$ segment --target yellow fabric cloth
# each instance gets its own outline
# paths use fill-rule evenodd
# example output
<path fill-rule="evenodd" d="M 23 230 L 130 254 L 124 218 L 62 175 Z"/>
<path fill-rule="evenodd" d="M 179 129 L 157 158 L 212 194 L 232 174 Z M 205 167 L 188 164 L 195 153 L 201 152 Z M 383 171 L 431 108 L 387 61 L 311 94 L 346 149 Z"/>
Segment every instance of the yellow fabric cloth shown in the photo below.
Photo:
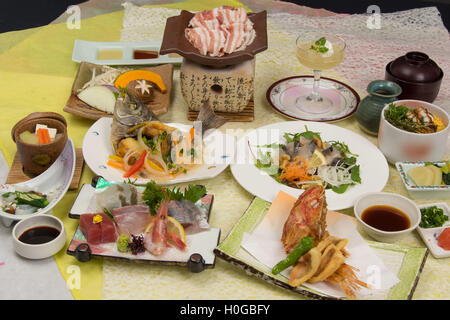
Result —
<path fill-rule="evenodd" d="M 73 140 L 76 147 L 80 148 L 86 130 L 92 125 L 93 121 L 68 114 L 62 110 L 69 96 L 78 65 L 71 60 L 74 41 L 78 39 L 97 41 L 119 41 L 123 15 L 123 10 L 82 20 L 80 29 L 68 29 L 66 23 L 55 24 L 27 30 L 11 32 L 0 34 L 0 85 L 2 93 L 0 101 L 1 118 L 0 125 L 0 147 L 9 165 L 11 165 L 17 148 L 10 137 L 13 125 L 30 113 L 39 111 L 44 112 L 48 111 L 60 113 L 65 117 L 68 123 L 68 135 Z M 73 257 L 66 254 L 67 247 L 78 225 L 78 221 L 68 217 L 68 213 L 79 190 L 67 192 L 66 196 L 55 206 L 53 213 L 64 222 L 67 234 L 66 247 L 54 257 L 63 276 L 70 285 L 73 266 L 79 266 L 81 283 L 79 287 L 73 287 L 71 291 L 75 299 L 100 299 L 102 295 L 102 260 L 93 260 L 88 263 L 80 263 Z M 240 2 L 233 0 L 224 1 L 216 0 L 190 0 L 163 6 L 168 8 L 195 11 L 210 9 L 223 5 L 243 7 Z M 84 183 L 89 183 L 94 173 L 85 165 L 83 172 L 80 186 Z"/>

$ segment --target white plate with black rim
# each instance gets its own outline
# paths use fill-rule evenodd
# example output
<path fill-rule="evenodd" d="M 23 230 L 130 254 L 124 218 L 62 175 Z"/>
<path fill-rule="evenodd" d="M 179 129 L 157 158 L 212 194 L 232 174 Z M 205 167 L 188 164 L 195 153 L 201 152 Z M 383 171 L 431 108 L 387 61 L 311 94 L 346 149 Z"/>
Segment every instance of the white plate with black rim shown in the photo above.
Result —
<path fill-rule="evenodd" d="M 339 194 L 330 189 L 325 190 L 329 210 L 339 210 L 352 207 L 355 201 L 361 194 L 371 192 L 380 192 L 385 186 L 389 177 L 389 167 L 386 159 L 379 149 L 371 142 L 362 136 L 347 129 L 334 125 L 325 123 L 304 121 L 286 121 L 264 126 L 249 132 L 243 136 L 237 141 L 236 160 L 231 166 L 231 171 L 234 177 L 242 187 L 252 194 L 268 202 L 272 202 L 281 190 L 293 196 L 297 197 L 304 191 L 278 182 L 272 177 L 255 166 L 254 154 L 256 150 L 255 146 L 260 145 L 284 143 L 283 133 L 300 133 L 305 131 L 305 126 L 311 131 L 320 133 L 323 141 L 337 140 L 346 144 L 351 152 L 358 155 L 357 162 L 360 166 L 361 184 L 350 186 L 344 193 Z"/>
<path fill-rule="evenodd" d="M 282 115 L 291 119 L 300 120 L 322 122 L 333 122 L 345 119 L 355 113 L 360 101 L 360 97 L 356 91 L 348 85 L 339 81 L 325 77 L 321 77 L 319 85 L 319 94 L 333 102 L 333 107 L 325 113 L 313 113 L 305 112 L 296 106 L 296 99 L 300 96 L 305 96 L 311 93 L 314 80 L 313 76 L 306 75 L 304 76 L 295 76 L 282 79 L 272 84 L 266 92 L 266 98 L 273 109 Z"/>

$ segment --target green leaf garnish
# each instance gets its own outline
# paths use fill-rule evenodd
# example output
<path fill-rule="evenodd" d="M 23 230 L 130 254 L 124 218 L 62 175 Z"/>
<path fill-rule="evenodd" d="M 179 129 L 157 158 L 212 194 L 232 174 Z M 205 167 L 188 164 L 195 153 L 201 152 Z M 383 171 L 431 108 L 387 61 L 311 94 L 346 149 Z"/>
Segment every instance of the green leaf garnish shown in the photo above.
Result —
<path fill-rule="evenodd" d="M 341 194 L 345 192 L 351 184 L 343 184 L 339 186 L 334 186 L 333 185 L 332 190 L 335 192 L 339 194 Z"/>
<path fill-rule="evenodd" d="M 336 141 L 332 140 L 334 141 L 329 141 L 329 142 L 333 147 L 338 149 L 344 156 L 348 155 L 352 155 L 352 156 L 356 157 L 359 155 L 350 152 L 349 148 L 344 142 Z"/>
<path fill-rule="evenodd" d="M 313 140 L 314 137 L 318 138 L 321 142 L 322 140 L 319 132 L 314 132 L 309 130 L 305 124 L 305 132 L 292 134 L 293 133 L 285 133 L 284 135 L 284 139 L 285 137 L 287 143 L 289 143 L 295 141 L 300 141 L 300 137 L 303 137 L 309 140 Z"/>
<path fill-rule="evenodd" d="M 204 186 L 194 185 L 190 185 L 182 191 L 180 188 L 176 188 L 170 189 L 165 187 L 159 186 L 153 181 L 147 183 L 145 190 L 144 189 L 143 199 L 150 208 L 150 213 L 155 216 L 162 200 L 166 199 L 173 200 L 188 200 L 194 203 L 196 202 L 206 194 L 206 189 Z"/>
<path fill-rule="evenodd" d="M 352 181 L 356 182 L 357 183 L 361 183 L 360 172 L 360 167 L 361 166 L 357 165 L 352 168 L 351 169 L 351 177 Z"/>
<path fill-rule="evenodd" d="M 326 38 L 324 37 L 322 37 L 316 41 L 315 42 L 315 46 L 313 45 L 311 45 L 310 49 L 318 52 L 323 53 L 327 52 L 329 50 L 326 46 L 325 48 L 326 41 Z"/>

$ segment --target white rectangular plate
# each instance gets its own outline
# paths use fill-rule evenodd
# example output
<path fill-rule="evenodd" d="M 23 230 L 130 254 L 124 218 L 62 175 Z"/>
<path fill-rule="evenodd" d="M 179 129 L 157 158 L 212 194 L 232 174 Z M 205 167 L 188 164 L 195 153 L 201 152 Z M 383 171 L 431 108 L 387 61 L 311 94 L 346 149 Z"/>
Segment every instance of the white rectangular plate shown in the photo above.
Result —
<path fill-rule="evenodd" d="M 72 58 L 73 61 L 79 63 L 84 61 L 102 65 L 146 65 L 169 64 L 167 63 L 176 64 L 181 64 L 183 57 L 171 57 L 168 55 L 159 55 L 158 58 L 150 59 L 134 59 L 133 54 L 135 50 L 142 50 L 155 51 L 159 53 L 161 41 L 135 42 L 99 42 L 80 40 L 75 40 Z M 98 53 L 102 50 L 122 50 L 122 59 L 116 60 L 101 60 L 97 59 Z"/>
<path fill-rule="evenodd" d="M 204 260 L 204 264 L 206 268 L 212 268 L 215 264 L 215 257 L 213 250 L 218 244 L 220 237 L 220 228 L 211 228 L 202 232 L 190 233 L 186 228 L 186 241 L 187 247 L 186 251 L 180 251 L 174 248 L 169 248 L 165 254 L 157 257 L 147 252 L 136 255 L 128 252 L 124 253 L 118 251 L 115 242 L 90 246 L 91 252 L 90 256 L 95 257 L 142 262 L 154 264 L 179 265 L 183 266 L 187 264 L 190 256 L 195 253 L 200 254 Z M 95 188 L 88 184 L 84 184 L 81 189 L 69 213 L 69 217 L 74 218 L 79 218 L 81 214 L 98 212 L 95 203 Z M 71 241 L 67 250 L 67 254 L 76 256 L 78 246 L 87 242 L 79 227 L 78 227 Z M 213 202 L 213 198 L 211 194 L 207 205 L 208 209 L 208 218 Z"/>

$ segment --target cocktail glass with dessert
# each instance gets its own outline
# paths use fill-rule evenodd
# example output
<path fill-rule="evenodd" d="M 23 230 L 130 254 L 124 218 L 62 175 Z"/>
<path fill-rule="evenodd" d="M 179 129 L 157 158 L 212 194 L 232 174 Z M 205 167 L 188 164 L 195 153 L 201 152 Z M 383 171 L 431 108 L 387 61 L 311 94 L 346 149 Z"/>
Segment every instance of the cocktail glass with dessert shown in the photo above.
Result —
<path fill-rule="evenodd" d="M 296 39 L 296 55 L 300 63 L 304 66 L 313 69 L 314 79 L 311 94 L 298 96 L 295 101 L 295 104 L 301 111 L 314 114 L 324 114 L 328 112 L 332 109 L 334 104 L 332 100 L 320 94 L 320 82 L 322 70 L 331 69 L 337 67 L 344 59 L 346 44 L 343 39 L 336 35 L 323 32 L 304 32 Z"/>

